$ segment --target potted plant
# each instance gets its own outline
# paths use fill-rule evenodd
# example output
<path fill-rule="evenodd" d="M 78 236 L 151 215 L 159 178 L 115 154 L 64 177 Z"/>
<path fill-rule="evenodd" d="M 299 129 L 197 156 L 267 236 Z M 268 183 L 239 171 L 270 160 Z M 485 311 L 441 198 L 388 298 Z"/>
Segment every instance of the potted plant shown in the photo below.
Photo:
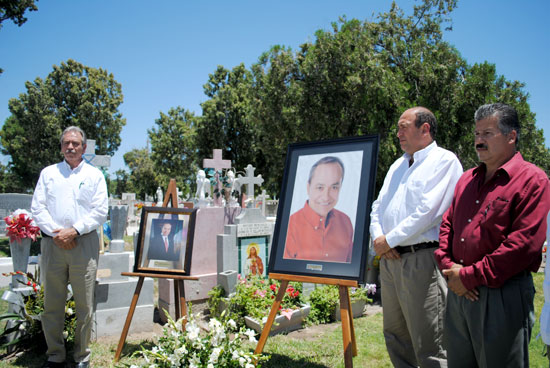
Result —
<path fill-rule="evenodd" d="M 12 288 L 17 287 L 17 280 L 24 281 L 24 277 L 17 273 L 18 270 L 24 274 L 27 272 L 28 261 L 31 245 L 31 240 L 36 241 L 37 237 L 40 233 L 40 229 L 36 225 L 32 217 L 31 213 L 23 209 L 18 209 L 11 214 L 11 215 L 4 218 L 6 225 L 6 232 L 9 238 L 11 255 L 14 273 L 12 277 Z"/>
<path fill-rule="evenodd" d="M 182 320 L 176 322 L 168 316 L 168 320 L 163 329 L 163 334 L 155 342 L 155 346 L 150 350 L 144 348 L 134 354 L 146 358 L 144 363 L 137 365 L 132 365 L 131 368 L 148 367 L 169 368 L 178 367 L 206 367 L 211 368 L 220 367 L 235 368 L 239 367 L 248 368 L 261 367 L 262 362 L 268 360 L 270 356 L 256 355 L 243 346 L 246 340 L 256 343 L 255 333 L 242 327 L 239 329 L 235 321 L 231 319 L 224 319 L 220 321 L 211 317 L 206 330 L 201 330 L 194 315 L 190 314 L 188 323 L 182 329 Z"/>

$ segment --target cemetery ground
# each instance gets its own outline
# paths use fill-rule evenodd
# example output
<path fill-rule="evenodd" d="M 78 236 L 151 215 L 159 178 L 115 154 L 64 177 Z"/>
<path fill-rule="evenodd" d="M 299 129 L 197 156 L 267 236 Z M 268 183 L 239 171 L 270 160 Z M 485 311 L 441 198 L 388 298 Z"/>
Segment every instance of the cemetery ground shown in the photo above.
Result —
<path fill-rule="evenodd" d="M 337 322 L 331 324 L 311 325 L 303 329 L 286 334 L 269 337 L 263 353 L 271 355 L 271 359 L 262 366 L 268 368 L 284 367 L 307 368 L 344 367 L 341 324 Z M 382 332 L 382 308 L 377 303 L 368 306 L 363 316 L 354 320 L 358 353 L 354 360 L 354 367 L 391 367 Z M 142 348 L 151 349 L 154 345 L 152 337 L 162 335 L 162 325 L 155 323 L 152 331 L 139 333 L 129 334 L 119 363 L 114 364 L 113 360 L 120 336 L 101 337 L 92 343 L 92 355 L 91 366 L 96 367 L 122 367 L 141 362 L 142 358 L 132 357 L 132 353 L 138 351 Z M 542 354 L 545 347 L 541 339 L 536 337 L 539 333 L 539 317 L 544 301 L 542 285 L 544 278 L 544 271 L 533 274 L 536 291 L 535 298 L 535 309 L 536 321 L 530 345 L 530 367 L 546 367 L 549 361 Z M 0 368 L 9 367 L 40 367 L 45 359 L 45 346 L 34 348 L 14 356 L 9 356 L 5 350 L 0 350 Z M 3 237 L 0 241 L 0 256 L 9 256 L 9 243 Z M 7 312 L 7 302 L 0 300 L 0 314 Z M 205 308 L 204 304 L 190 306 L 195 313 Z M 249 347 L 252 351 L 256 346 L 250 343 Z M 5 288 L 0 290 L 0 295 L 4 292 Z M 38 247 L 34 251 L 38 254 Z"/>

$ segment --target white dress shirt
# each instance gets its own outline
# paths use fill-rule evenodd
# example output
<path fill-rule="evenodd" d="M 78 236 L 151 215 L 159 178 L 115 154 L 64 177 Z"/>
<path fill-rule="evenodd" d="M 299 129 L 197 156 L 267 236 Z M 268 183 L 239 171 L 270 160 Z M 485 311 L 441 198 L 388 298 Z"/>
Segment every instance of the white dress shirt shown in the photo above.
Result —
<path fill-rule="evenodd" d="M 107 189 L 103 172 L 83 161 L 74 169 L 71 169 L 67 162 L 63 161 L 57 164 L 51 165 L 42 170 L 34 192 L 31 207 L 34 220 L 44 234 L 55 236 L 52 230 L 73 227 L 82 235 L 91 232 L 103 224 L 107 220 L 108 206 Z"/>
<path fill-rule="evenodd" d="M 378 197 L 372 206 L 370 232 L 373 240 L 382 235 L 386 235 L 386 240 L 390 247 L 412 245 L 425 242 L 438 241 L 439 237 L 439 228 L 442 216 L 451 204 L 455 186 L 463 171 L 461 164 L 453 153 L 437 146 L 435 141 L 423 149 L 413 153 L 414 163 L 409 168 L 409 160 L 411 156 L 406 153 L 392 164 L 386 176 Z"/>

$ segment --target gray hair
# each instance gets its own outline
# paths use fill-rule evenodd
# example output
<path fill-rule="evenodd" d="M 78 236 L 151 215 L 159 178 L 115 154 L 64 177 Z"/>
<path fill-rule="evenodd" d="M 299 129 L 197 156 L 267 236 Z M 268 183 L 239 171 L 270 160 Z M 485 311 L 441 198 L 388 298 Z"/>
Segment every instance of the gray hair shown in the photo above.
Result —
<path fill-rule="evenodd" d="M 82 142 L 81 142 L 83 146 L 86 145 L 86 135 L 84 131 L 80 128 L 76 126 L 70 126 L 66 128 L 65 128 L 63 132 L 60 137 L 60 144 L 63 145 L 63 136 L 69 132 L 73 131 L 81 134 L 82 138 Z"/>
<path fill-rule="evenodd" d="M 342 183 L 343 181 L 345 170 L 343 162 L 338 158 L 333 156 L 325 156 L 319 160 L 311 167 L 308 180 L 308 183 L 311 183 L 311 180 L 314 172 L 317 167 L 318 166 L 324 164 L 337 164 L 341 167 L 342 171 L 342 175 L 341 179 Z"/>
<path fill-rule="evenodd" d="M 505 135 L 509 133 L 513 130 L 517 132 L 516 139 L 516 145 L 518 144 L 520 135 L 520 124 L 517 112 L 513 107 L 502 103 L 495 103 L 491 104 L 485 104 L 478 108 L 474 117 L 476 122 L 495 116 L 498 122 L 498 127 L 501 133 Z"/>

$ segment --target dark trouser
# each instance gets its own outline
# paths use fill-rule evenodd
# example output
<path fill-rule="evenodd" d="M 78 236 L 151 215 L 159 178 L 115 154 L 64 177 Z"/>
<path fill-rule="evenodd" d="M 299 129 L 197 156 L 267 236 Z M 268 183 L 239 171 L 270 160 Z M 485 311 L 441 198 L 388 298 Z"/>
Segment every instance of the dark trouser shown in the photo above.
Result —
<path fill-rule="evenodd" d="M 500 288 L 479 287 L 479 300 L 472 302 L 449 291 L 447 301 L 444 336 L 444 341 L 446 345 L 449 368 L 462 367 L 466 368 L 479 367 L 529 367 L 528 347 L 533 326 L 535 321 L 533 300 L 535 291 L 532 277 L 530 273 L 523 273 L 510 279 Z"/>

